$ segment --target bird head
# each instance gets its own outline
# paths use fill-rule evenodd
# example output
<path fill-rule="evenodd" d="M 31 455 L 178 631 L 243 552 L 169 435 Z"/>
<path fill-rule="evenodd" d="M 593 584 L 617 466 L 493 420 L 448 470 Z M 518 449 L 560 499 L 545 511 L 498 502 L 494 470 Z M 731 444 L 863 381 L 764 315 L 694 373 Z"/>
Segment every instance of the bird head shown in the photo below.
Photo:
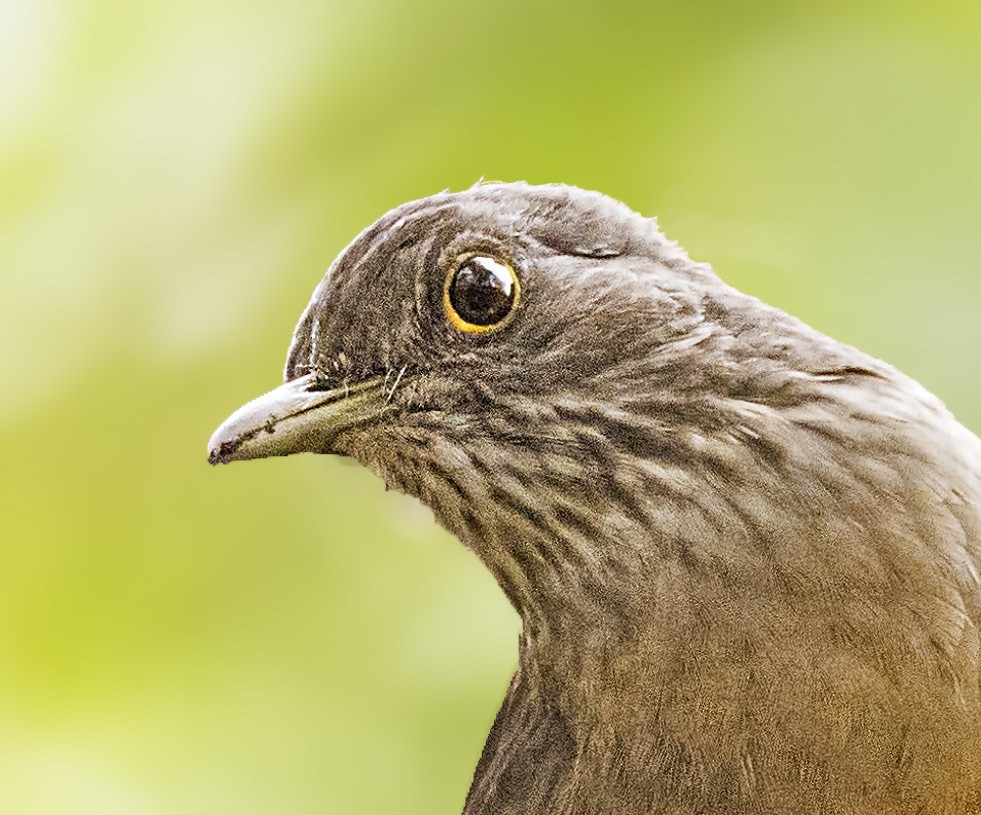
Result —
<path fill-rule="evenodd" d="M 638 398 L 634 379 L 651 374 L 652 363 L 673 356 L 664 350 L 657 360 L 651 352 L 684 338 L 704 325 L 698 302 L 705 289 L 722 285 L 707 267 L 694 264 L 649 221 L 603 195 L 561 185 L 484 184 L 464 192 L 440 194 L 396 208 L 356 238 L 329 268 L 296 328 L 285 369 L 285 384 L 237 412 L 213 436 L 208 450 L 212 464 L 300 452 L 362 454 L 362 449 L 416 429 L 420 445 L 427 430 L 450 442 L 471 443 L 491 436 L 503 446 L 554 442 L 539 413 L 587 394 L 609 399 Z M 508 409 L 524 402 L 526 415 L 512 415 Z"/>

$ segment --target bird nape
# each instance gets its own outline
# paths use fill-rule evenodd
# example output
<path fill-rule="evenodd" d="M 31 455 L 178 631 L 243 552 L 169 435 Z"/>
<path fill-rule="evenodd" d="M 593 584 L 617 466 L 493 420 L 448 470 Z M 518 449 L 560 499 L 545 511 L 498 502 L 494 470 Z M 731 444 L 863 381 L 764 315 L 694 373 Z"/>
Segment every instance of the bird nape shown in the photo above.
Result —
<path fill-rule="evenodd" d="M 729 286 L 661 234 L 654 223 L 603 195 L 562 185 L 488 184 L 404 204 L 367 229 L 335 260 L 299 322 L 287 357 L 285 384 L 236 411 L 210 439 L 211 463 L 305 452 L 349 455 L 397 489 L 418 497 L 491 571 L 524 622 L 518 669 L 479 761 L 465 808 L 466 815 L 647 815 L 651 813 L 981 813 L 981 441 L 956 422 L 939 400 L 900 372 Z"/>

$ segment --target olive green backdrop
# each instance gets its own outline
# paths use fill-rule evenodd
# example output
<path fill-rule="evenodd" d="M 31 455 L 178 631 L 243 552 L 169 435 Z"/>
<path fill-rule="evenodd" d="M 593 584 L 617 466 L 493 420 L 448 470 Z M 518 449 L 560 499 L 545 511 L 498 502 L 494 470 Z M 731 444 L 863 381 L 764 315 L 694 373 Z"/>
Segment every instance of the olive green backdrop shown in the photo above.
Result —
<path fill-rule="evenodd" d="M 0 811 L 12 815 L 305 815 L 309 813 L 458 813 L 483 739 L 515 665 L 517 620 L 479 563 L 433 523 L 428 512 L 345 461 L 307 456 L 209 469 L 205 441 L 233 407 L 277 384 L 293 324 L 331 258 L 363 227 L 403 200 L 488 179 L 567 182 L 604 191 L 659 219 L 665 231 L 733 283 L 905 369 L 943 397 L 965 424 L 981 429 L 978 347 L 981 343 L 981 5 L 978 0 L 789 2 L 501 3 L 231 1 L 0 0 L 0 502 Z"/>

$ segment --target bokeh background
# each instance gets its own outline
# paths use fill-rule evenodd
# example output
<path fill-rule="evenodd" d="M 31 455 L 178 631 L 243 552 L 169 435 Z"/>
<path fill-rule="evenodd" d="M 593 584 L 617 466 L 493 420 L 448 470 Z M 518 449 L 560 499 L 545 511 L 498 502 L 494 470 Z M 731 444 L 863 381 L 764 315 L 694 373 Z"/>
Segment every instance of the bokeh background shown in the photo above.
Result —
<path fill-rule="evenodd" d="M 499 3 L 177 0 L 0 0 L 0 763 L 0 812 L 15 815 L 459 813 L 482 742 L 515 665 L 518 621 L 477 561 L 435 526 L 428 512 L 344 461 L 306 456 L 213 470 L 204 463 L 206 438 L 231 409 L 277 383 L 293 324 L 329 261 L 362 227 L 404 200 L 489 179 L 569 182 L 606 192 L 659 219 L 665 231 L 732 282 L 905 369 L 939 394 L 968 426 L 981 431 L 978 349 L 981 345 L 981 5 L 978 0 L 773 2 Z"/>

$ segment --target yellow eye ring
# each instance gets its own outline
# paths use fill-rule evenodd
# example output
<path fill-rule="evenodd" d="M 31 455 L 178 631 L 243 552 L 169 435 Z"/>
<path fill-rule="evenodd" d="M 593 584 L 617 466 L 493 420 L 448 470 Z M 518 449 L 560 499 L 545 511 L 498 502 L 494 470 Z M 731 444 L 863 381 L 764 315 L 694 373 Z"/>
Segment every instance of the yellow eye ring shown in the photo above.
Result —
<path fill-rule="evenodd" d="M 520 297 L 520 286 L 516 273 L 509 264 L 499 259 L 484 255 L 474 254 L 465 256 L 450 269 L 444 282 L 443 303 L 448 320 L 457 330 L 468 333 L 477 333 L 495 330 L 506 324 L 515 312 Z"/>

